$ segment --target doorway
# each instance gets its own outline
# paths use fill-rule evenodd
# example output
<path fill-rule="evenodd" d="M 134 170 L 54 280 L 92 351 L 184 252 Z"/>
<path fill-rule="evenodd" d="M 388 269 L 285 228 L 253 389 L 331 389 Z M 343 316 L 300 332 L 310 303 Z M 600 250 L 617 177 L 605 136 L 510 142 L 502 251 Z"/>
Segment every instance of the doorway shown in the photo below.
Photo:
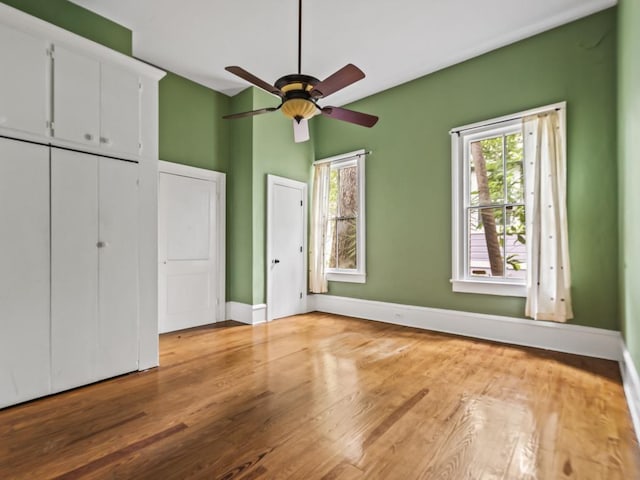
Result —
<path fill-rule="evenodd" d="M 267 175 L 267 254 L 266 258 L 267 280 L 267 321 L 306 312 L 307 246 L 307 187 L 305 183 L 278 176 Z"/>

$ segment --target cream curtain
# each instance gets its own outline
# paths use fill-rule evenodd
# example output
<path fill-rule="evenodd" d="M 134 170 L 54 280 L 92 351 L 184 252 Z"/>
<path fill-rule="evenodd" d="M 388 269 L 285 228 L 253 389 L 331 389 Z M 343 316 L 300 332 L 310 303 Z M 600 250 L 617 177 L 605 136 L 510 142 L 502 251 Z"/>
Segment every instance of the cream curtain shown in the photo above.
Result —
<path fill-rule="evenodd" d="M 565 322 L 573 317 L 570 288 L 571 287 L 567 224 L 566 193 L 566 164 L 564 144 L 558 111 L 555 110 L 524 118 L 524 148 L 527 225 L 528 267 L 526 315 L 537 320 L 547 320 Z"/>
<path fill-rule="evenodd" d="M 315 165 L 314 170 L 312 198 L 310 242 L 309 277 L 309 289 L 311 293 L 325 293 L 329 290 L 325 271 L 325 236 L 327 216 L 328 204 L 330 173 L 331 164 L 327 162 L 322 164 Z"/>

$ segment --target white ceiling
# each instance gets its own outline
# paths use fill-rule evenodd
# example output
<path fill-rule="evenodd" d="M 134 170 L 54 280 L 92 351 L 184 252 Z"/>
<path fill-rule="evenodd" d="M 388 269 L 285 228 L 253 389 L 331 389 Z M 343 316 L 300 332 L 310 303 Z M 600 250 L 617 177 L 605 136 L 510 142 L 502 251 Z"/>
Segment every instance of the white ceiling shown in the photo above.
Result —
<path fill-rule="evenodd" d="M 340 106 L 513 42 L 615 5 L 615 0 L 303 0 L 302 72 L 323 79 L 347 63 L 354 63 L 367 74 L 365 79 L 331 96 L 330 104 Z M 297 0 L 71 0 L 76 3 L 133 30 L 133 52 L 135 56 L 228 95 L 234 95 L 249 85 L 223 69 L 227 65 L 238 65 L 271 84 L 282 75 L 297 72 Z"/>

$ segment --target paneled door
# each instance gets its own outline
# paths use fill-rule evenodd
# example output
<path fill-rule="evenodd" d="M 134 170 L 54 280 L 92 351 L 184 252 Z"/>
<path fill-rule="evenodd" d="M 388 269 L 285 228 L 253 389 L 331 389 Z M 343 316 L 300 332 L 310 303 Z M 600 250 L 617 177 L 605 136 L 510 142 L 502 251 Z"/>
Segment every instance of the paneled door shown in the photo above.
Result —
<path fill-rule="evenodd" d="M 40 145 L 0 138 L 0 224 L 2 229 L 0 255 L 0 356 L 0 408 L 47 394 L 50 390 L 49 303 L 49 148 Z"/>
<path fill-rule="evenodd" d="M 138 164 L 53 148 L 51 152 L 51 311 L 52 388 L 56 392 L 135 370 L 138 364 L 138 323 L 137 174 Z"/>
<path fill-rule="evenodd" d="M 306 303 L 306 184 L 290 179 L 269 175 L 267 179 L 268 200 L 267 235 L 267 319 L 271 320 L 304 312 Z"/>
<path fill-rule="evenodd" d="M 189 177 L 189 167 L 184 167 L 182 175 L 161 171 L 159 177 L 159 332 L 163 333 L 212 323 L 223 319 L 220 314 L 223 300 L 221 293 L 224 281 L 220 243 L 220 232 L 225 232 L 220 212 L 220 195 L 223 191 L 223 174 L 202 171 L 205 178 Z M 167 169 L 174 170 L 181 166 L 175 166 Z M 196 175 L 199 169 L 193 169 Z"/>

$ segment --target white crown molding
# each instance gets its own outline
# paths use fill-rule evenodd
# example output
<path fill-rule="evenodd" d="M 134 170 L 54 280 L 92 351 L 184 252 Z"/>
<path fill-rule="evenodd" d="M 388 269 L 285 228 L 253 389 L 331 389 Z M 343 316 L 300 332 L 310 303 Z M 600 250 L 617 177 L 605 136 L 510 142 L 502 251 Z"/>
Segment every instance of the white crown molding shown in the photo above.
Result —
<path fill-rule="evenodd" d="M 254 325 L 266 322 L 266 304 L 251 305 L 238 302 L 226 302 L 226 320 L 232 320 L 251 325 Z"/>
<path fill-rule="evenodd" d="M 622 356 L 620 347 L 621 337 L 620 332 L 597 328 L 500 316 L 374 301 L 327 295 L 309 295 L 308 302 L 309 311 L 318 311 L 384 322 L 399 325 L 517 345 L 538 348 L 611 360 L 620 361 Z"/>

